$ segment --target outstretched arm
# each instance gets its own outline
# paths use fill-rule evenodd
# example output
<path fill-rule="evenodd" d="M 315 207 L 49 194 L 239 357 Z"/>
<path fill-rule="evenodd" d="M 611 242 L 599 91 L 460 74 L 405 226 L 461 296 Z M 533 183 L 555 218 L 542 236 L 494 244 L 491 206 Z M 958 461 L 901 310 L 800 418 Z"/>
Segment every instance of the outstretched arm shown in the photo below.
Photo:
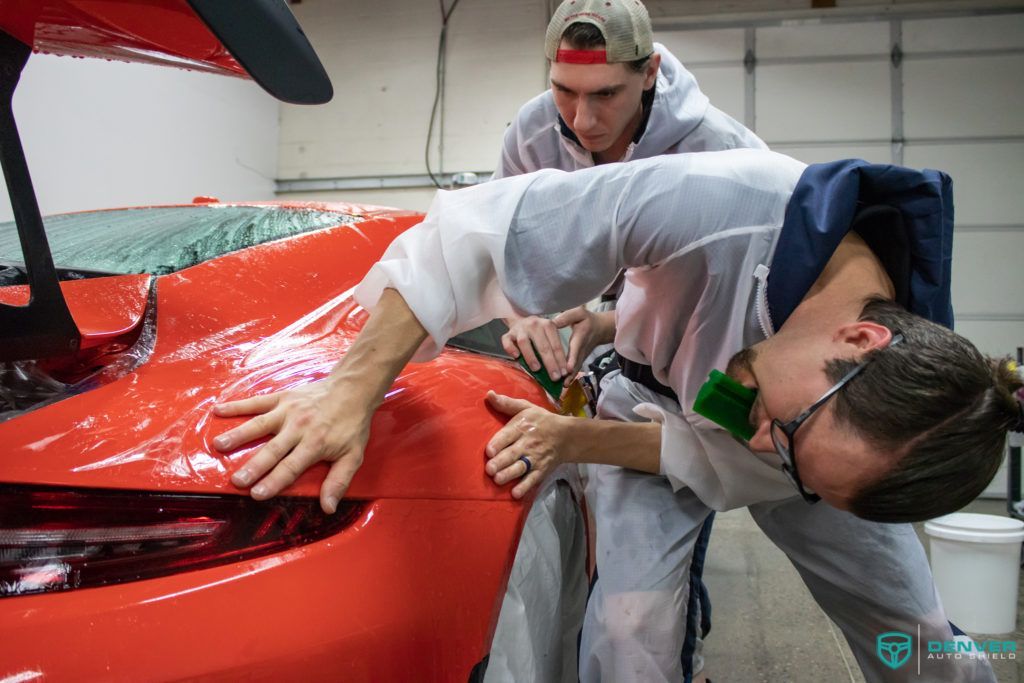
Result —
<path fill-rule="evenodd" d="M 214 438 L 214 447 L 223 452 L 229 452 L 262 437 L 273 435 L 232 477 L 232 482 L 241 488 L 249 488 L 253 498 L 263 500 L 275 496 L 295 481 L 302 472 L 321 460 L 333 462 L 321 488 L 320 501 L 324 512 L 333 513 L 362 462 L 372 416 L 393 382 L 428 334 L 398 292 L 386 288 L 377 306 L 350 349 L 325 380 L 296 389 L 219 404 L 213 410 L 220 417 L 254 416 L 243 424 Z"/>

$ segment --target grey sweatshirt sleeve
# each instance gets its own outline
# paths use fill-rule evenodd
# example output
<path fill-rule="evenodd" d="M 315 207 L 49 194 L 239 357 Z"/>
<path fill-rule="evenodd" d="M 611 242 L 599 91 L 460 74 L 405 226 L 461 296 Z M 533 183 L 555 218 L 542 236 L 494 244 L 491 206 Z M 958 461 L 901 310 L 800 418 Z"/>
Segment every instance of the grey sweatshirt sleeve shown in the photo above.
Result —
<path fill-rule="evenodd" d="M 516 120 L 506 128 L 503 138 L 503 143 L 498 165 L 490 179 L 493 180 L 522 174 L 526 172 L 519 155 L 519 132 Z"/>

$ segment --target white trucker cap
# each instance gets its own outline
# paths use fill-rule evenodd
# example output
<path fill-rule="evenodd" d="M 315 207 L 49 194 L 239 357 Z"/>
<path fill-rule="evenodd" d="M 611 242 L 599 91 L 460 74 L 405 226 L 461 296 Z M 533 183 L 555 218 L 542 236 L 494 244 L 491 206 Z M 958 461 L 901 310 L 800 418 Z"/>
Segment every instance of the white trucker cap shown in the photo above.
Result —
<path fill-rule="evenodd" d="M 638 0 L 564 0 L 555 12 L 547 28 L 545 47 L 545 54 L 549 61 L 584 64 L 629 62 L 644 58 L 653 53 L 652 29 L 647 8 Z M 605 41 L 605 50 L 561 50 L 560 46 L 563 33 L 570 24 L 577 23 L 591 23 L 601 32 Z"/>

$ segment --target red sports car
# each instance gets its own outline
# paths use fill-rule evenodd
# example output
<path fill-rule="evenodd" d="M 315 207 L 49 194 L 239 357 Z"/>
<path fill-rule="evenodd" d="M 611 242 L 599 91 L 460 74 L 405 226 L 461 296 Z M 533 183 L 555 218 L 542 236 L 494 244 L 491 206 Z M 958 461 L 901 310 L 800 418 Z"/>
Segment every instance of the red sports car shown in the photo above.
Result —
<path fill-rule="evenodd" d="M 202 204 L 86 212 L 39 219 L 10 111 L 10 96 L 29 49 L 160 61 L 160 54 L 222 72 L 246 73 L 291 101 L 323 100 L 324 81 L 263 74 L 260 54 L 232 42 L 234 34 L 264 39 L 275 30 L 302 36 L 281 1 L 255 1 L 241 27 L 217 15 L 233 3 L 165 0 L 118 2 L 27 0 L 0 4 L 0 55 L 5 89 L 0 149 L 17 221 L 0 226 L 0 681 L 274 680 L 465 681 L 481 675 L 529 502 L 516 502 L 484 474 L 484 445 L 501 423 L 482 403 L 487 388 L 544 402 L 544 391 L 512 363 L 458 349 L 406 370 L 375 417 L 366 459 L 337 515 L 323 515 L 316 498 L 324 470 L 313 468 L 280 498 L 256 503 L 230 484 L 229 475 L 253 449 L 221 456 L 209 441 L 236 422 L 210 417 L 213 403 L 294 386 L 326 376 L 366 319 L 349 293 L 395 235 L 418 221 L 419 214 L 340 204 Z M 501 349 L 485 330 L 467 345 Z M 270 71 L 289 63 L 283 47 Z"/>

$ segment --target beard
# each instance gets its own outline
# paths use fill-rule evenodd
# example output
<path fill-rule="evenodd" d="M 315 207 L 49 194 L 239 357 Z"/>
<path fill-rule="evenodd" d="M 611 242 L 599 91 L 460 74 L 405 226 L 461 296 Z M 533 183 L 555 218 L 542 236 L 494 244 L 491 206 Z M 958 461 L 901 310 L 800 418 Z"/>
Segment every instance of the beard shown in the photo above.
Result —
<path fill-rule="evenodd" d="M 757 355 L 757 351 L 752 347 L 747 347 L 732 356 L 726 367 L 725 374 L 735 380 L 741 381 L 748 378 L 753 377 L 752 364 Z"/>

